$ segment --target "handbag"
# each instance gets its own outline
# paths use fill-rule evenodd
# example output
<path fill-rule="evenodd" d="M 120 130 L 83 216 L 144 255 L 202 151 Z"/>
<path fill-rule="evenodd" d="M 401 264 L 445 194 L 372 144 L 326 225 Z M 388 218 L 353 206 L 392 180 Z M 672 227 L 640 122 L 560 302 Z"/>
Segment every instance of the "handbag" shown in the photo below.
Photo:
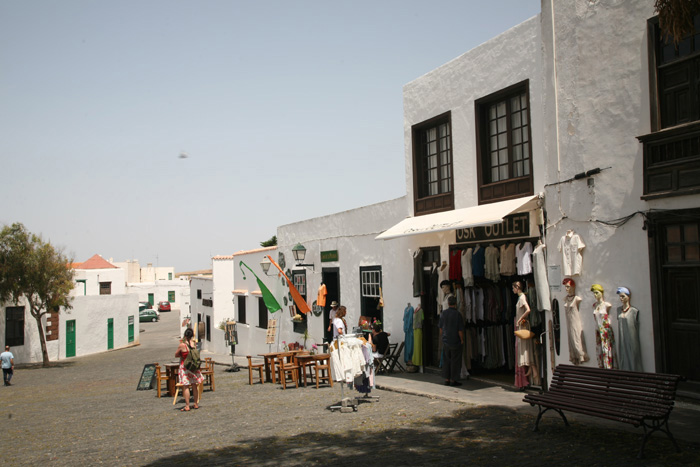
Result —
<path fill-rule="evenodd" d="M 530 330 L 530 326 L 528 321 L 525 321 L 525 323 L 522 327 L 527 326 L 527 328 L 525 329 L 520 329 L 519 325 L 519 329 L 514 331 L 515 336 L 525 340 L 534 337 L 534 333 Z"/>

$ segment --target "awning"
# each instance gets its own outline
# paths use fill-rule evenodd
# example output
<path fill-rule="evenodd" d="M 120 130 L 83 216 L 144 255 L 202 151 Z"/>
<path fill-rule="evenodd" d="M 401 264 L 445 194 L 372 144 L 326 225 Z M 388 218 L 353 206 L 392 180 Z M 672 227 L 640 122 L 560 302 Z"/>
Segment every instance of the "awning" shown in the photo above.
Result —
<path fill-rule="evenodd" d="M 476 206 L 421 216 L 406 218 L 376 237 L 377 240 L 384 240 L 406 236 L 452 230 L 496 224 L 501 222 L 508 215 L 529 211 L 536 208 L 539 195 L 519 198 L 495 203 Z"/>

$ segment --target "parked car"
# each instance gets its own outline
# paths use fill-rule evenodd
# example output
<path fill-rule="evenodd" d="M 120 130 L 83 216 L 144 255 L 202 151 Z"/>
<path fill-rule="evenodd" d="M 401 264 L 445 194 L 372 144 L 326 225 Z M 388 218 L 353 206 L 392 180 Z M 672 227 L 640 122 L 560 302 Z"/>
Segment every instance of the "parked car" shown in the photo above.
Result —
<path fill-rule="evenodd" d="M 159 320 L 159 316 L 155 310 L 146 309 L 139 312 L 139 321 L 142 322 L 155 322 Z"/>
<path fill-rule="evenodd" d="M 147 309 L 152 309 L 152 305 L 147 301 L 143 301 L 139 302 L 139 311 L 140 311 Z"/>
<path fill-rule="evenodd" d="M 162 301 L 158 303 L 158 311 L 164 312 L 165 311 L 171 311 L 171 306 L 170 302 L 166 301 Z"/>

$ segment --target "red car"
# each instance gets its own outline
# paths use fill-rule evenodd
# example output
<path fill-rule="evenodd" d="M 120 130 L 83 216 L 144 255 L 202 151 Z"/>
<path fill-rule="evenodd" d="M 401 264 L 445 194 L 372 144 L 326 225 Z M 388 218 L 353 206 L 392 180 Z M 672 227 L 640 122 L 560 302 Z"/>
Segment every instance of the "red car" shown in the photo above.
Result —
<path fill-rule="evenodd" d="M 158 303 L 158 311 L 162 312 L 167 311 L 171 311 L 171 304 L 167 301 L 162 301 Z"/>

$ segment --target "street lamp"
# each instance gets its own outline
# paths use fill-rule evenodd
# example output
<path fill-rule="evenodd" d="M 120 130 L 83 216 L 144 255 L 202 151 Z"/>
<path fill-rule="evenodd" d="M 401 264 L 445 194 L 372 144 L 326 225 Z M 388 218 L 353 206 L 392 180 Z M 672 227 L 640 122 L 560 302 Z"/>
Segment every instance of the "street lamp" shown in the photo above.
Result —
<path fill-rule="evenodd" d="M 302 264 L 305 258 L 307 249 L 299 243 L 291 249 L 295 260 L 297 262 L 296 266 L 301 267 L 311 267 L 315 272 L 315 267 L 313 263 L 309 264 Z"/>
<path fill-rule="evenodd" d="M 263 260 L 259 263 L 265 275 L 269 276 L 271 274 L 268 274 L 271 264 L 271 263 L 267 256 L 264 256 Z"/>

